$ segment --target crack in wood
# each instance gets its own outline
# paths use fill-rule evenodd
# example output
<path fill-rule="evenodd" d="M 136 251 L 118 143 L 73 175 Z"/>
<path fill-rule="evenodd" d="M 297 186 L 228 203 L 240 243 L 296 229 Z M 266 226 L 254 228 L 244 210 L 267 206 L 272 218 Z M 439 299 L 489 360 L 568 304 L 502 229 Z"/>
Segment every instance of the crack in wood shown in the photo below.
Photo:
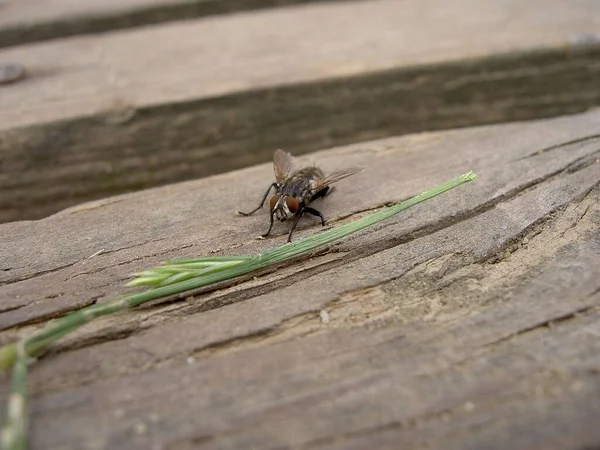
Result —
<path fill-rule="evenodd" d="M 123 340 L 131 336 L 143 332 L 146 328 L 139 323 L 131 328 L 104 329 L 101 335 L 92 335 L 83 337 L 80 339 L 59 346 L 51 347 L 49 349 L 42 357 L 51 357 L 57 354 L 88 347 L 107 342 Z"/>
<path fill-rule="evenodd" d="M 566 233 L 576 228 L 581 221 L 585 218 L 592 205 L 587 205 L 582 213 L 577 216 L 573 222 L 572 225 L 565 229 L 561 234 L 562 237 L 564 237 Z"/>
<path fill-rule="evenodd" d="M 127 265 L 134 262 L 167 254 L 179 251 L 184 249 L 193 247 L 195 244 L 187 244 L 146 255 L 142 255 L 136 258 L 114 263 L 109 266 L 103 266 L 87 272 L 79 272 L 68 277 L 65 281 L 79 277 L 84 275 L 88 275 L 100 273 L 105 270 L 109 270 L 115 267 Z M 103 252 L 102 255 L 104 255 L 146 245 L 152 242 L 161 241 L 165 239 L 159 239 L 155 240 L 151 240 L 143 243 Z M 123 280 L 130 280 L 129 276 Z M 84 262 L 87 260 L 81 260 L 77 262 Z"/>
<path fill-rule="evenodd" d="M 585 136 L 580 138 L 574 139 L 557 144 L 546 147 L 524 156 L 516 159 L 516 161 L 519 161 L 539 156 L 545 153 L 573 145 L 595 140 L 600 139 L 600 134 L 591 134 L 593 135 Z"/>
<path fill-rule="evenodd" d="M 492 347 L 502 342 L 510 340 L 518 336 L 544 329 L 549 329 L 556 325 L 578 318 L 586 313 L 597 309 L 597 306 L 589 305 L 577 309 L 567 313 L 562 314 L 524 328 L 492 342 L 485 344 L 485 347 Z M 588 296 L 589 297 L 595 296 L 593 294 Z M 594 292 L 598 293 L 598 290 Z"/>
<path fill-rule="evenodd" d="M 7 285 L 20 282 L 39 277 L 44 275 L 58 272 L 64 269 L 72 267 L 80 261 L 70 263 L 66 264 L 51 269 L 40 271 L 17 278 L 4 281 L 0 281 L 0 286 Z"/>
<path fill-rule="evenodd" d="M 23 319 L 16 325 L 4 328 L 0 328 L 0 331 L 12 331 L 17 330 L 26 326 L 39 324 L 63 317 L 68 314 L 94 304 L 100 299 L 104 297 L 104 294 L 100 294 L 92 297 L 79 304 L 67 307 L 31 318 L 27 319 L 28 318 Z M 29 306 L 38 302 L 40 300 L 35 300 L 17 308 L 12 308 L 12 310 L 19 309 Z M 6 311 L 7 313 L 10 309 Z"/>

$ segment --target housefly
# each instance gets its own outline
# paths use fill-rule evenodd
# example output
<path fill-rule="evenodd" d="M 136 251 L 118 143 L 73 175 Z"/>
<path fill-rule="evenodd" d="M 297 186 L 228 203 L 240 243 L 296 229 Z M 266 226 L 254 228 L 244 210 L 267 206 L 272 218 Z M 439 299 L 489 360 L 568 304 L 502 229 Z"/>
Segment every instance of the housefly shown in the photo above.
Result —
<path fill-rule="evenodd" d="M 294 219 L 293 225 L 289 233 L 287 242 L 291 242 L 291 238 L 301 216 L 306 213 L 320 218 L 323 227 L 325 223 L 325 219 L 322 213 L 308 205 L 315 200 L 324 196 L 331 192 L 331 184 L 356 173 L 363 168 L 351 168 L 335 172 L 327 176 L 318 167 L 312 166 L 298 169 L 294 159 L 292 155 L 281 150 L 276 150 L 273 157 L 274 166 L 275 182 L 270 185 L 257 208 L 247 213 L 238 211 L 237 213 L 244 216 L 248 216 L 262 208 L 270 192 L 274 187 L 275 193 L 269 200 L 270 212 L 270 226 L 266 233 L 262 235 L 263 239 L 271 233 L 275 217 L 282 222 L 287 220 Z"/>

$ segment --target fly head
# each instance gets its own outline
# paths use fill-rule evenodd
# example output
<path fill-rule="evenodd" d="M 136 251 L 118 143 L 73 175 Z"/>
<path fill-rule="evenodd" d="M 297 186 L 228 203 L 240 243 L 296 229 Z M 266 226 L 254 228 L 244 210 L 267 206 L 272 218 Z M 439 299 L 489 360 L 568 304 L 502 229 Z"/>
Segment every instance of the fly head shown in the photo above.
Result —
<path fill-rule="evenodd" d="M 282 222 L 289 219 L 295 215 L 299 211 L 300 207 L 299 203 L 294 197 L 290 196 L 283 196 L 279 194 L 276 194 L 270 198 L 270 208 L 272 212 L 276 215 L 277 219 Z"/>

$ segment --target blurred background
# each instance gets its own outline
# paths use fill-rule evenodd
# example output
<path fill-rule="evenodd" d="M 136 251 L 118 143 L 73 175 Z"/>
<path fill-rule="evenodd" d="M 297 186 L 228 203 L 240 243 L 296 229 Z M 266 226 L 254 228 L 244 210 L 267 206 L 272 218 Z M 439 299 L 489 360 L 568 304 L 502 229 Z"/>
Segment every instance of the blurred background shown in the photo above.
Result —
<path fill-rule="evenodd" d="M 277 147 L 298 155 L 334 146 L 401 134 L 564 115 L 584 111 L 600 104 L 600 1 L 596 0 L 454 0 L 125 0 L 0 0 L 0 222 L 41 218 L 81 202 L 151 187 L 220 173 L 268 161 Z"/>

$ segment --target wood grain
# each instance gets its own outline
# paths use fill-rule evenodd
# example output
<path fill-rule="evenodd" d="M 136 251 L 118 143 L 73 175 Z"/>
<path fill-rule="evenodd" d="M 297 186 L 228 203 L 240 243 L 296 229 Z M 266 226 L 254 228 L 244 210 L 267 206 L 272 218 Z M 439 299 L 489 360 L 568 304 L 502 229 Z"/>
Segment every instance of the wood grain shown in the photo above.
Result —
<path fill-rule="evenodd" d="M 334 226 L 363 215 L 384 204 L 406 198 L 471 168 L 479 174 L 477 180 L 320 253 L 245 282 L 102 319 L 65 339 L 31 369 L 32 448 L 184 449 L 189 448 L 445 448 L 532 449 L 594 448 L 600 444 L 597 422 L 600 418 L 600 266 L 596 263 L 600 247 L 600 110 L 559 119 L 404 136 L 338 148 L 303 157 L 306 162 L 315 161 L 328 170 L 363 164 L 365 171 L 339 183 L 338 190 L 319 206 Z M 267 224 L 265 213 L 249 218 L 234 217 L 233 211 L 255 202 L 273 175 L 270 165 L 264 165 L 204 179 L 121 196 L 71 208 L 44 220 L 0 225 L 0 247 L 6 249 L 0 289 L 4 311 L 0 315 L 3 342 L 36 327 L 35 323 L 124 291 L 124 276 L 168 258 L 212 254 L 250 254 L 285 241 L 286 228 L 280 224 L 272 241 L 254 240 Z M 320 231 L 307 217 L 297 238 Z M 329 323 L 324 323 L 319 312 L 328 311 Z M 7 381 L 1 387 L 5 400 Z"/>
<path fill-rule="evenodd" d="M 600 103 L 600 48 L 590 44 L 599 28 L 599 2 L 587 0 L 549 7 L 547 0 L 487 2 L 465 0 L 441 6 L 439 0 L 397 2 L 390 0 L 324 3 L 187 21 L 90 37 L 81 37 L 0 50 L 0 59 L 25 64 L 29 76 L 24 81 L 3 87 L 0 96 L 0 222 L 40 218 L 80 202 L 176 181 L 225 172 L 268 160 L 273 148 L 283 147 L 298 154 L 338 145 L 412 132 L 548 117 L 581 112 Z M 544 12 L 552 10 L 551 22 Z"/>

